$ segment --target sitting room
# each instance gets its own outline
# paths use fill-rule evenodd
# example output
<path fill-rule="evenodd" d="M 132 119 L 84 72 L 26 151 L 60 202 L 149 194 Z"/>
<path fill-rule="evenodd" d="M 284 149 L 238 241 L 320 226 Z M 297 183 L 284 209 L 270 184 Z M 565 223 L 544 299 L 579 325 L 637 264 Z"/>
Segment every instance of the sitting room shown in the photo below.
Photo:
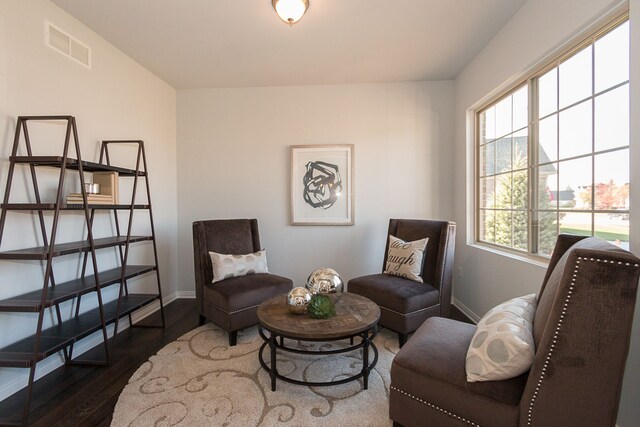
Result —
<path fill-rule="evenodd" d="M 634 426 L 640 424 L 640 314 L 634 316 L 640 264 L 640 220 L 632 212 L 640 199 L 640 175 L 630 165 L 640 164 L 640 26 L 640 0 L 181 0 L 1 0 L 0 5 L 0 188 L 4 189 L 0 225 L 0 425 L 144 426 L 149 425 L 214 426 Z"/>

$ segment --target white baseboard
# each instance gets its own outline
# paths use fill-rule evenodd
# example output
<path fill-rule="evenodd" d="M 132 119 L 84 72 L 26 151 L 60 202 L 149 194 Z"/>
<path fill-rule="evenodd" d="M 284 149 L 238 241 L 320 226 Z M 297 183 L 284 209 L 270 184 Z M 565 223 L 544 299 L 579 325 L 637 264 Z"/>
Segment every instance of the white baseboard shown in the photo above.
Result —
<path fill-rule="evenodd" d="M 14 379 L 14 380 L 0 386 L 0 401 L 4 400 L 22 389 L 28 385 L 29 372 L 28 369 L 20 369 L 25 372 Z M 42 378 L 56 369 L 64 365 L 64 358 L 62 352 L 59 352 L 38 363 L 36 370 L 35 380 Z M 74 344 L 74 358 L 98 346 L 103 344 L 103 340 L 102 333 L 99 331 Z M 136 323 L 160 309 L 160 301 L 155 301 L 135 312 L 132 316 L 133 323 Z M 165 306 L 171 302 L 179 298 L 185 298 L 190 299 L 195 298 L 195 291 L 176 291 L 170 295 L 163 297 L 163 303 Z M 128 319 L 124 317 L 120 319 L 119 328 L 120 332 L 129 328 Z M 108 337 L 113 337 L 113 324 L 108 327 Z"/>
<path fill-rule="evenodd" d="M 177 296 L 173 299 L 195 299 L 196 295 L 195 291 L 177 291 L 173 294 Z"/>
<path fill-rule="evenodd" d="M 452 297 L 452 304 L 476 324 L 480 321 L 481 317 L 476 314 L 462 303 L 454 297 L 453 299 Z"/>

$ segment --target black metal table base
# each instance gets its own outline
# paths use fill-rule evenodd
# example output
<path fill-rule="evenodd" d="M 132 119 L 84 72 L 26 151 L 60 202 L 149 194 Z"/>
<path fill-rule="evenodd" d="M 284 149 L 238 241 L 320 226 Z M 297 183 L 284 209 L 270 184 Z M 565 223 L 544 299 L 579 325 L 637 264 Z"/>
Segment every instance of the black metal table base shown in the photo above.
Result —
<path fill-rule="evenodd" d="M 264 341 L 259 350 L 259 361 L 264 370 L 268 372 L 271 380 L 271 390 L 276 391 L 276 378 L 294 384 L 316 387 L 340 385 L 363 377 L 363 388 L 368 390 L 368 378 L 371 371 L 377 363 L 378 359 L 378 351 L 372 339 L 377 335 L 377 325 L 361 333 L 337 338 L 330 341 L 337 341 L 345 339 L 349 339 L 352 345 L 354 337 L 361 337 L 360 343 L 339 349 L 324 351 L 312 351 L 286 347 L 284 344 L 284 338 L 300 341 L 304 341 L 327 342 L 329 340 L 321 340 L 305 339 L 276 334 L 261 326 L 259 326 L 259 333 Z M 277 350 L 300 354 L 313 355 L 328 355 L 346 353 L 352 351 L 362 349 L 362 370 L 353 376 L 334 381 L 316 382 L 298 380 L 284 376 L 277 371 L 277 365 L 276 356 Z M 270 366 L 265 362 L 264 355 L 264 350 L 268 346 L 270 350 Z M 369 364 L 369 351 L 372 350 L 374 354 L 373 360 Z M 265 330 L 269 331 L 269 336 L 265 335 Z"/>

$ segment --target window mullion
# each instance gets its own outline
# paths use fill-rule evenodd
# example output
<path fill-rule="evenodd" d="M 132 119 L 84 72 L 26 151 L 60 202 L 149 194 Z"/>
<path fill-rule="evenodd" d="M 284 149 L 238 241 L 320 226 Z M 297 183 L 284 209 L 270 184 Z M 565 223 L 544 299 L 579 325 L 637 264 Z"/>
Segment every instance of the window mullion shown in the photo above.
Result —
<path fill-rule="evenodd" d="M 528 114 L 529 118 L 528 141 L 528 187 L 529 191 L 528 198 L 528 249 L 529 253 L 537 253 L 539 244 L 538 239 L 539 215 L 537 194 L 539 177 L 536 165 L 539 163 L 538 147 L 538 114 L 539 110 L 538 105 L 538 80 L 534 78 L 530 78 L 528 84 Z"/>
<path fill-rule="evenodd" d="M 592 190 L 591 223 L 591 235 L 595 237 L 595 159 L 596 145 L 595 147 L 596 131 L 595 127 L 596 119 L 595 108 L 596 104 L 595 93 L 596 76 L 595 69 L 596 54 L 595 43 L 595 36 L 591 41 L 591 109 L 591 134 L 592 138 L 591 145 L 592 143 L 591 158 L 591 186 Z"/>

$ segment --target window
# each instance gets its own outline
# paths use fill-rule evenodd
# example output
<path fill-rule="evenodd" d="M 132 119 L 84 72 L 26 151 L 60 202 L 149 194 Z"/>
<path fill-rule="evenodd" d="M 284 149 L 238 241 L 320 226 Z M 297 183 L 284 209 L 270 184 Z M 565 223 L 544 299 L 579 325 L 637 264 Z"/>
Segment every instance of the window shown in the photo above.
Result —
<path fill-rule="evenodd" d="M 476 225 L 477 241 L 523 252 L 548 256 L 553 249 L 558 233 L 594 235 L 626 248 L 629 243 L 629 23 L 626 17 L 597 33 L 511 90 L 477 112 Z"/>

